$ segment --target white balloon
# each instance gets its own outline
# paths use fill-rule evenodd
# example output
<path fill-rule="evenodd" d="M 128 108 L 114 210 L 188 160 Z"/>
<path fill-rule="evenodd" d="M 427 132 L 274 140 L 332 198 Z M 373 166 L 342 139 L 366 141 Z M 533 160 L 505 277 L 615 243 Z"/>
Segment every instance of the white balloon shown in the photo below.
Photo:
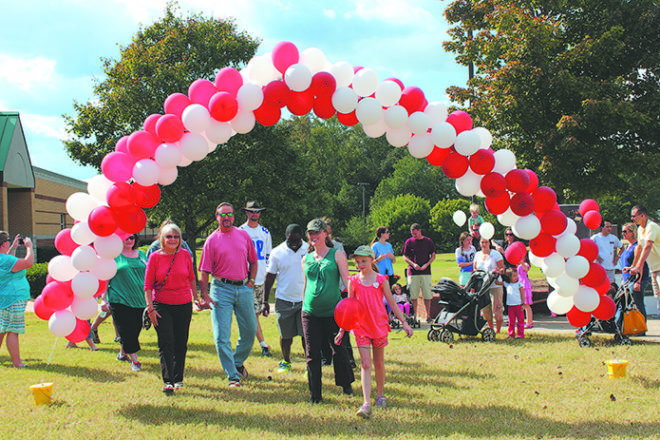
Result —
<path fill-rule="evenodd" d="M 75 295 L 71 306 L 71 310 L 78 319 L 85 320 L 90 320 L 95 317 L 98 311 L 98 304 L 95 298 L 81 298 Z"/>
<path fill-rule="evenodd" d="M 180 141 L 181 145 L 181 151 L 184 156 L 190 160 L 195 161 L 199 161 L 205 158 L 209 151 L 208 142 L 202 135 L 195 133 L 185 133 Z"/>
<path fill-rule="evenodd" d="M 176 165 L 179 167 L 185 167 L 191 164 L 192 162 L 193 161 L 189 159 L 182 154 L 180 162 Z M 160 181 L 160 176 L 159 179 Z M 161 169 L 162 171 L 162 168 Z"/>
<path fill-rule="evenodd" d="M 174 167 L 180 162 L 181 158 L 181 150 L 177 144 L 169 143 L 164 143 L 159 146 L 156 150 L 154 156 L 155 161 L 160 167 L 167 168 Z"/>
<path fill-rule="evenodd" d="M 99 203 L 91 196 L 87 193 L 77 192 L 69 196 L 66 202 L 66 210 L 73 219 L 78 220 L 87 220 L 90 212 L 95 208 L 99 206 Z"/>
<path fill-rule="evenodd" d="M 364 97 L 369 96 L 375 92 L 378 85 L 378 77 L 377 73 L 373 70 L 369 68 L 363 68 L 358 71 L 354 76 L 352 80 L 352 84 L 355 91 L 359 96 Z"/>
<path fill-rule="evenodd" d="M 411 130 L 406 126 L 400 128 L 394 129 L 388 129 L 386 133 L 386 138 L 389 144 L 395 147 L 402 147 L 406 145 L 410 142 L 412 134 Z"/>
<path fill-rule="evenodd" d="M 477 127 L 472 130 L 472 131 L 478 134 L 480 139 L 480 148 L 482 149 L 486 149 L 490 147 L 492 143 L 492 136 L 490 132 L 485 128 L 483 127 Z"/>
<path fill-rule="evenodd" d="M 424 113 L 428 115 L 431 121 L 431 127 L 438 123 L 446 121 L 448 114 L 446 106 L 440 102 L 434 101 L 430 102 L 424 110 Z"/>
<path fill-rule="evenodd" d="M 576 255 L 566 260 L 566 272 L 569 276 L 574 278 L 579 279 L 583 278 L 588 272 L 590 267 L 589 262 L 587 259 L 580 255 Z"/>
<path fill-rule="evenodd" d="M 396 129 L 401 128 L 406 126 L 408 122 L 408 114 L 407 110 L 403 107 L 399 105 L 394 105 L 384 110 L 384 120 L 386 124 L 389 128 Z"/>
<path fill-rule="evenodd" d="M 245 82 L 238 90 L 236 98 L 240 109 L 252 111 L 260 107 L 263 102 L 263 93 L 262 89 L 259 85 L 249 82 Z"/>
<path fill-rule="evenodd" d="M 108 190 L 113 184 L 113 182 L 109 180 L 102 174 L 93 177 L 89 180 L 87 186 L 89 194 L 101 204 L 105 203 L 106 199 L 106 194 Z"/>
<path fill-rule="evenodd" d="M 256 121 L 253 111 L 239 111 L 237 115 L 229 122 L 233 130 L 240 134 L 245 134 L 249 132 L 254 128 Z"/>
<path fill-rule="evenodd" d="M 382 117 L 382 108 L 376 99 L 372 98 L 364 98 L 357 104 L 356 111 L 356 116 L 359 121 L 364 125 L 369 125 L 377 123 Z"/>
<path fill-rule="evenodd" d="M 575 235 L 577 230 L 577 226 L 574 220 L 568 217 L 567 218 L 567 225 L 563 232 L 560 234 L 553 236 L 556 238 L 563 237 L 561 236 L 568 235 Z"/>
<path fill-rule="evenodd" d="M 547 304 L 550 311 L 558 315 L 563 315 L 567 313 L 571 310 L 574 304 L 573 301 L 573 296 L 563 296 L 559 295 L 557 291 L 552 291 L 549 295 L 547 299 Z"/>
<path fill-rule="evenodd" d="M 553 286 L 558 290 L 558 294 L 562 296 L 574 296 L 577 292 L 580 284 L 578 280 L 569 276 L 569 275 L 563 272 L 557 277 L 552 279 Z M 548 280 L 550 283 L 550 278 Z"/>
<path fill-rule="evenodd" d="M 159 185 L 166 186 L 171 184 L 175 181 L 178 176 L 178 170 L 176 166 L 171 168 L 161 168 L 160 171 L 158 183 Z"/>
<path fill-rule="evenodd" d="M 600 299 L 597 291 L 594 289 L 585 285 L 580 285 L 577 292 L 574 297 L 573 300 L 576 308 L 584 312 L 591 312 L 596 309 L 599 303 Z"/>
<path fill-rule="evenodd" d="M 495 161 L 495 165 L 492 171 L 497 172 L 504 175 L 516 167 L 516 159 L 514 153 L 509 150 L 501 149 L 494 152 Z"/>
<path fill-rule="evenodd" d="M 557 240 L 555 246 L 557 252 L 565 258 L 569 258 L 576 255 L 580 248 L 580 240 L 574 235 L 570 234 L 566 234 L 560 236 Z"/>
<path fill-rule="evenodd" d="M 507 209 L 504 213 L 497 215 L 497 218 L 500 223 L 501 224 L 505 226 L 513 226 L 520 217 L 513 213 L 510 208 L 507 208 Z"/>
<path fill-rule="evenodd" d="M 97 262 L 92 271 L 91 272 L 97 279 L 102 280 L 108 280 L 115 276 L 117 269 L 117 265 L 115 261 L 110 259 L 98 258 Z"/>
<path fill-rule="evenodd" d="M 539 268 L 541 268 L 543 263 L 543 258 L 539 257 L 534 254 L 530 250 L 528 253 L 529 259 L 531 264 Z"/>
<path fill-rule="evenodd" d="M 61 255 L 57 255 L 50 260 L 48 264 L 48 272 L 54 280 L 65 282 L 70 280 L 79 272 L 73 267 L 70 256 Z"/>
<path fill-rule="evenodd" d="M 332 103 L 337 112 L 342 113 L 350 113 L 357 108 L 358 101 L 358 97 L 356 93 L 351 89 L 347 87 L 338 87 L 333 94 L 332 99 Z"/>
<path fill-rule="evenodd" d="M 61 337 L 65 337 L 69 335 L 75 329 L 76 323 L 76 317 L 71 311 L 67 310 L 60 310 L 53 313 L 49 319 L 48 327 L 51 332 L 56 336 Z"/>
<path fill-rule="evenodd" d="M 79 271 L 88 271 L 92 269 L 96 263 L 96 251 L 92 247 L 88 246 L 80 246 L 72 252 L 71 259 L 71 263 L 74 268 Z"/>
<path fill-rule="evenodd" d="M 271 52 L 263 55 L 253 57 L 248 63 L 249 75 L 250 81 L 258 85 L 262 86 L 267 84 L 271 81 L 280 77 L 280 74 L 274 66 L 273 67 Z"/>
<path fill-rule="evenodd" d="M 95 294 L 99 287 L 99 280 L 93 273 L 89 272 L 80 272 L 76 274 L 72 280 L 71 287 L 75 295 L 81 298 L 91 298 Z"/>
<path fill-rule="evenodd" d="M 401 97 L 402 91 L 400 87 L 396 82 L 390 80 L 386 80 L 377 85 L 375 93 L 375 98 L 380 102 L 382 106 L 387 107 L 394 106 L 398 102 Z"/>
<path fill-rule="evenodd" d="M 116 234 L 112 234 L 105 237 L 101 237 L 97 238 L 94 242 L 94 248 L 99 256 L 103 258 L 109 259 L 113 259 L 119 256 L 123 249 L 123 240 Z M 96 264 L 96 257 L 94 260 L 94 264 Z"/>
<path fill-rule="evenodd" d="M 224 144 L 231 138 L 232 134 L 232 128 L 230 124 L 225 122 L 221 122 L 213 120 L 207 129 L 205 133 L 207 139 L 215 145 L 220 144 Z"/>
<path fill-rule="evenodd" d="M 440 148 L 447 148 L 451 147 L 454 143 L 456 138 L 456 131 L 454 127 L 450 124 L 446 122 L 439 122 L 432 127 L 431 134 L 434 144 Z"/>
<path fill-rule="evenodd" d="M 375 124 L 367 125 L 362 125 L 363 130 L 367 136 L 373 138 L 377 138 L 386 133 L 387 127 L 382 116 Z"/>
<path fill-rule="evenodd" d="M 307 89 L 311 85 L 312 75 L 308 67 L 302 64 L 293 64 L 287 69 L 284 75 L 284 81 L 290 89 L 297 92 L 301 92 Z"/>
<path fill-rule="evenodd" d="M 480 144 L 481 140 L 478 134 L 471 130 L 467 130 L 462 132 L 457 135 L 454 144 L 455 148 L 458 153 L 465 156 L 469 156 L 475 153 L 480 148 Z"/>
<path fill-rule="evenodd" d="M 154 160 L 148 159 L 142 159 L 137 161 L 133 168 L 133 177 L 137 183 L 143 186 L 150 186 L 156 184 L 158 181 L 159 173 L 160 169 L 158 165 Z M 186 135 L 194 135 L 193 133 L 189 133 Z"/>
<path fill-rule="evenodd" d="M 409 153 L 414 157 L 419 158 L 424 158 L 430 154 L 433 150 L 434 146 L 429 133 L 421 133 L 413 136 L 410 140 L 408 146 Z"/>
<path fill-rule="evenodd" d="M 469 167 L 465 174 L 457 179 L 456 178 L 455 187 L 459 193 L 465 196 L 472 196 L 476 194 L 480 189 L 480 183 L 483 176 L 474 173 Z"/>
<path fill-rule="evenodd" d="M 211 117 L 206 107 L 202 105 L 194 103 L 187 106 L 182 113 L 182 121 L 185 128 L 194 133 L 200 133 L 206 130 L 210 122 Z"/>
<path fill-rule="evenodd" d="M 520 217 L 512 227 L 514 234 L 520 238 L 524 240 L 531 240 L 535 238 L 540 233 L 541 229 L 541 225 L 539 219 L 534 215 L 532 214 L 524 217 Z"/>
<path fill-rule="evenodd" d="M 352 65 L 345 61 L 341 61 L 330 65 L 329 72 L 334 76 L 337 83 L 337 89 L 347 87 L 351 84 L 354 74 Z M 341 112 L 344 113 L 350 113 L 348 112 Z"/>
<path fill-rule="evenodd" d="M 479 230 L 480 236 L 489 240 L 492 238 L 495 232 L 494 226 L 489 222 L 485 222 L 480 226 Z"/>
<path fill-rule="evenodd" d="M 71 231 L 71 237 L 73 241 L 80 245 L 85 245 L 89 244 L 94 241 L 98 237 L 90 229 L 88 224 L 86 220 L 77 223 L 72 226 Z"/>
<path fill-rule="evenodd" d="M 455 224 L 460 227 L 464 225 L 466 221 L 466 214 L 462 211 L 459 210 L 454 212 L 452 218 Z"/>
<path fill-rule="evenodd" d="M 565 268 L 565 260 L 558 253 L 553 253 L 548 256 L 544 258 L 541 267 L 542 270 L 547 277 L 558 277 L 564 272 Z"/>
<path fill-rule="evenodd" d="M 327 60 L 323 52 L 318 48 L 314 47 L 310 47 L 302 51 L 300 55 L 300 63 L 304 64 L 310 71 L 313 74 L 317 73 L 323 70 L 327 62 Z"/>
<path fill-rule="evenodd" d="M 418 111 L 411 114 L 408 121 L 411 131 L 415 134 L 419 134 L 426 133 L 431 126 L 431 121 L 429 116 L 422 112 Z"/>

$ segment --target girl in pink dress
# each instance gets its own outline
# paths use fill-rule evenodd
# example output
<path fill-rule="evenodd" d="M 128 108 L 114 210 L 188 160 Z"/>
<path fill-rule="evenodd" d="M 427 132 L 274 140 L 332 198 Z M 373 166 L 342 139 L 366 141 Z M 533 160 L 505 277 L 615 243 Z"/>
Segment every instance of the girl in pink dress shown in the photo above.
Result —
<path fill-rule="evenodd" d="M 373 363 L 377 385 L 376 408 L 382 408 L 386 407 L 384 392 L 385 371 L 384 366 L 384 349 L 388 342 L 389 326 L 387 312 L 383 304 L 383 297 L 385 297 L 392 311 L 403 324 L 403 329 L 410 338 L 414 332 L 407 323 L 400 308 L 396 304 L 389 287 L 387 276 L 379 274 L 374 262 L 375 254 L 369 246 L 359 246 L 354 253 L 354 258 L 356 265 L 360 272 L 349 279 L 348 296 L 356 299 L 362 304 L 364 312 L 357 327 L 353 331 L 361 358 L 361 379 L 364 402 L 356 415 L 365 418 L 370 418 L 372 411 L 370 396 L 371 392 L 371 375 L 372 361 L 370 347 L 373 351 Z M 340 341 L 343 336 L 344 330 L 340 330 L 335 341 Z"/>
<path fill-rule="evenodd" d="M 521 264 L 517 268 L 518 278 L 523 288 L 524 296 L 524 300 L 523 311 L 526 317 L 526 322 L 523 328 L 533 328 L 533 321 L 531 304 L 533 303 L 532 292 L 532 286 L 527 274 L 530 268 L 529 263 L 524 259 Z"/>

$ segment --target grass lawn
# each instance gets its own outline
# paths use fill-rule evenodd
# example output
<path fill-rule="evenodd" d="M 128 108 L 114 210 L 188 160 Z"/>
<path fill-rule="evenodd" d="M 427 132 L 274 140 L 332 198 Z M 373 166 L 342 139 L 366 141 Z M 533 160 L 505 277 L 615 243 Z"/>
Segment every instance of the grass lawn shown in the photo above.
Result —
<path fill-rule="evenodd" d="M 21 339 L 23 358 L 30 368 L 18 370 L 7 367 L 10 362 L 5 347 L 0 353 L 0 387 L 1 439 L 176 439 L 183 438 L 222 439 L 435 439 L 659 439 L 660 368 L 657 344 L 638 342 L 632 347 L 613 346 L 611 337 L 597 342 L 597 348 L 581 349 L 570 336 L 530 334 L 525 340 L 498 340 L 488 344 L 476 339 L 460 339 L 452 345 L 428 342 L 424 331 L 417 331 L 411 340 L 403 337 L 402 331 L 393 331 L 386 353 L 388 409 L 376 411 L 370 420 L 359 419 L 355 414 L 361 403 L 358 379 L 353 397 L 344 396 L 332 382 L 332 368 L 324 367 L 324 404 L 308 405 L 308 393 L 300 344 L 295 340 L 292 373 L 282 374 L 275 372 L 280 355 L 275 317 L 261 318 L 267 341 L 273 346 L 274 358 L 262 358 L 257 346 L 246 364 L 251 376 L 243 388 L 229 389 L 212 344 L 209 311 L 193 314 L 184 390 L 169 398 L 162 394 L 155 333 L 153 329 L 141 334 L 143 372 L 131 373 L 128 363 L 114 360 L 119 346 L 111 341 L 115 335 L 109 322 L 100 327 L 100 351 L 94 352 L 84 349 L 64 350 L 65 341 L 50 335 L 46 323 L 27 313 L 27 332 Z M 28 386 L 44 381 L 54 383 L 54 404 L 35 406 Z M 630 360 L 626 379 L 608 380 L 604 361 L 616 358 Z"/>

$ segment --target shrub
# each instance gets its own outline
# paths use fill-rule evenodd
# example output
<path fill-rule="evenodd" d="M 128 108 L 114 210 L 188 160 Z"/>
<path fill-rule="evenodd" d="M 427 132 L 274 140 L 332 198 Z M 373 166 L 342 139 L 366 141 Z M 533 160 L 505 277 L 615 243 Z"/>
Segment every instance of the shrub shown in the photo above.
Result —
<path fill-rule="evenodd" d="M 48 273 L 48 263 L 36 263 L 31 267 L 26 270 L 26 277 L 30 285 L 30 294 L 33 299 L 39 296 L 46 284 L 46 280 Z"/>

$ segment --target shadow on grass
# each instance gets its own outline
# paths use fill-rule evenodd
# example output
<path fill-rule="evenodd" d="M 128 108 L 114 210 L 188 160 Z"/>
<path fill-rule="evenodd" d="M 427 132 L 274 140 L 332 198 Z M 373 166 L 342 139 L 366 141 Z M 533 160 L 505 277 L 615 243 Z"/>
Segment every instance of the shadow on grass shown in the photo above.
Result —
<path fill-rule="evenodd" d="M 94 382 L 109 383 L 115 383 L 124 382 L 126 379 L 126 373 L 114 373 L 109 371 L 105 368 L 93 368 L 77 365 L 63 365 L 54 363 L 48 364 L 42 362 L 40 363 L 30 363 L 30 370 L 41 371 L 60 374 L 72 377 L 77 377 L 83 379 L 90 380 Z"/>
<path fill-rule="evenodd" d="M 655 390 L 660 389 L 660 379 L 650 379 L 642 376 L 636 375 L 631 378 L 641 384 L 644 388 L 651 389 Z"/>

